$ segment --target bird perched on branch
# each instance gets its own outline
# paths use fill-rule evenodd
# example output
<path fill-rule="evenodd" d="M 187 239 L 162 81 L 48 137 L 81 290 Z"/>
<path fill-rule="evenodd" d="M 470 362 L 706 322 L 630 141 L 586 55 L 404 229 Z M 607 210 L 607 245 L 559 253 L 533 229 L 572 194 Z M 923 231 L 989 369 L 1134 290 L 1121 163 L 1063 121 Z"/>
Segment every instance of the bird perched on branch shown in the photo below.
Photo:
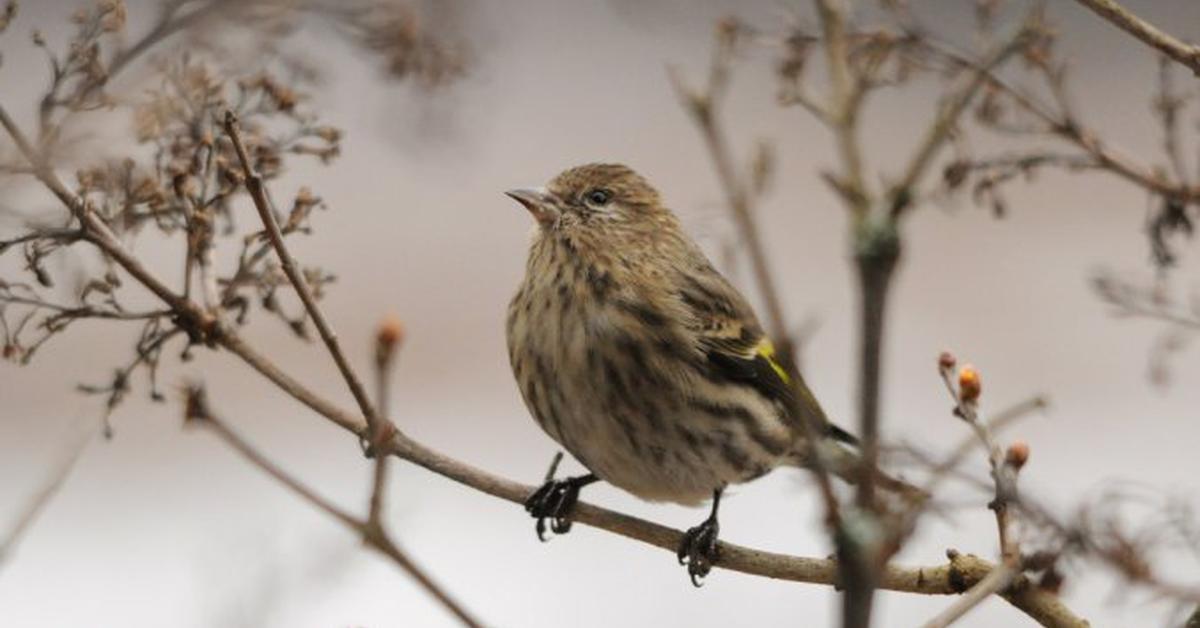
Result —
<path fill-rule="evenodd" d="M 547 522 L 555 534 L 569 531 L 571 510 L 582 487 L 602 479 L 643 499 L 693 505 L 712 498 L 711 516 L 687 532 L 677 552 L 697 585 L 717 559 L 718 505 L 724 488 L 754 479 L 780 466 L 809 466 L 816 451 L 827 469 L 850 479 L 857 473 L 857 455 L 837 443 L 854 444 L 854 437 L 831 424 L 799 375 L 784 368 L 747 301 L 712 265 L 647 180 L 622 164 L 588 164 L 559 173 L 545 188 L 512 190 L 506 193 L 529 211 L 537 222 L 523 280 L 507 311 L 507 339 L 511 365 L 525 404 L 541 427 L 591 472 L 584 476 L 554 479 L 557 457 L 544 484 L 524 505 L 537 520 L 538 537 L 544 539 Z M 809 433 L 817 435 L 817 447 L 809 447 Z"/>

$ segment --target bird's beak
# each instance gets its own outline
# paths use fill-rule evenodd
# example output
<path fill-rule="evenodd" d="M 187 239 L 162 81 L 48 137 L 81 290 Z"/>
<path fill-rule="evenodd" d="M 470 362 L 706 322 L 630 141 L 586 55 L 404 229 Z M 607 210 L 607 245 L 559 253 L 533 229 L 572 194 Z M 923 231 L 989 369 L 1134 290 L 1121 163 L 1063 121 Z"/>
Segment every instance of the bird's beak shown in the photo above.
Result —
<path fill-rule="evenodd" d="M 506 191 L 505 194 L 518 202 L 526 208 L 540 224 L 545 225 L 552 224 L 556 219 L 559 213 L 551 195 L 543 188 L 523 188 Z"/>

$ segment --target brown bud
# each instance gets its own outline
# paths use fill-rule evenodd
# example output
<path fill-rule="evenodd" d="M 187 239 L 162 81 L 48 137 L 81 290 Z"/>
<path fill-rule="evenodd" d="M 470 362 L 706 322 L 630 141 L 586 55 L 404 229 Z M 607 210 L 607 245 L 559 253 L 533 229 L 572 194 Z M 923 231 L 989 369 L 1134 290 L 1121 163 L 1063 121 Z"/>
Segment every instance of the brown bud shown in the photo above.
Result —
<path fill-rule="evenodd" d="M 1005 463 L 1013 468 L 1018 470 L 1022 468 L 1028 460 L 1030 453 L 1030 446 L 1024 441 L 1019 440 L 1013 442 L 1006 451 L 1005 456 Z"/>
<path fill-rule="evenodd" d="M 1038 588 L 1047 592 L 1057 594 L 1061 591 L 1064 579 L 1062 574 L 1056 569 L 1052 567 L 1044 572 L 1038 582 Z"/>
<path fill-rule="evenodd" d="M 959 388 L 961 400 L 965 402 L 972 402 L 977 401 L 981 393 L 981 381 L 979 373 L 972 365 L 964 365 L 959 371 Z"/>
<path fill-rule="evenodd" d="M 184 390 L 184 422 L 186 426 L 210 419 L 211 417 L 208 407 L 205 390 L 201 385 L 193 383 L 186 386 Z"/>
<path fill-rule="evenodd" d="M 948 370 L 953 369 L 956 365 L 956 357 L 948 351 L 944 351 L 939 355 L 938 362 L 939 370 Z"/>

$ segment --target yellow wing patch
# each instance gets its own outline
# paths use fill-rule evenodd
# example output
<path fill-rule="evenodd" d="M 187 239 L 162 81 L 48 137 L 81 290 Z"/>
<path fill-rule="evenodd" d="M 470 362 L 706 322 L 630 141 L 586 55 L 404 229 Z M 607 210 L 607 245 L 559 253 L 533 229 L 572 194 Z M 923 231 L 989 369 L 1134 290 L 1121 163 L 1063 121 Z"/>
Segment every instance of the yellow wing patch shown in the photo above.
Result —
<path fill-rule="evenodd" d="M 776 351 L 770 340 L 764 336 L 754 348 L 754 354 L 765 358 L 776 373 L 786 384 L 790 385 L 791 381 L 789 376 L 786 371 L 775 358 Z"/>

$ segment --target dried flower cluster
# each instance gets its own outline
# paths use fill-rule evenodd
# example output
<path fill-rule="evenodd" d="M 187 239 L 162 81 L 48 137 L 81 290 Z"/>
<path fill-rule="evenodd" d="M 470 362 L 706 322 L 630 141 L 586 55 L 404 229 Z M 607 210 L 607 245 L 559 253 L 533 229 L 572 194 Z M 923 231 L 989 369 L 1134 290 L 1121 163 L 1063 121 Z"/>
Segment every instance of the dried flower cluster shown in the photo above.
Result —
<path fill-rule="evenodd" d="M 385 2 L 330 3 L 328 10 L 336 17 L 334 21 L 350 39 L 382 59 L 387 73 L 398 79 L 411 79 L 424 88 L 438 87 L 463 76 L 468 65 L 468 56 L 463 46 L 444 40 L 423 24 L 419 15 L 411 5 Z"/>
<path fill-rule="evenodd" d="M 46 163 L 61 151 L 61 130 L 78 111 L 119 108 L 130 112 L 137 142 L 148 149 L 78 168 L 70 194 L 116 238 L 128 244 L 149 226 L 165 237 L 180 236 L 185 277 L 181 298 L 197 298 L 206 310 L 237 325 L 245 324 L 255 306 L 282 319 L 298 336 L 308 338 L 307 314 L 280 299 L 289 286 L 261 229 L 238 230 L 232 208 L 246 198 L 243 169 L 220 125 L 226 110 L 237 115 L 253 168 L 266 182 L 278 178 L 292 158 L 312 157 L 327 165 L 339 155 L 342 132 L 307 110 L 304 77 L 286 80 L 265 68 L 232 74 L 214 55 L 186 52 L 153 61 L 155 85 L 131 98 L 112 99 L 106 92 L 113 76 L 146 50 L 178 31 L 225 19 L 241 19 L 241 27 L 271 29 L 263 32 L 283 37 L 292 31 L 277 25 L 301 19 L 304 10 L 323 18 L 370 52 L 387 58 L 393 76 L 434 88 L 461 76 L 466 66 L 464 49 L 425 29 L 410 6 L 391 2 L 372 1 L 315 3 L 302 7 L 273 0 L 258 0 L 235 7 L 227 0 L 167 0 L 157 23 L 133 46 L 124 46 L 127 9 L 121 0 L 101 0 L 84 4 L 71 16 L 74 32 L 62 50 L 52 49 L 40 32 L 33 33 L 33 43 L 46 52 L 52 84 L 39 101 L 37 136 L 28 148 Z M 44 343 L 79 320 L 94 318 L 137 320 L 144 326 L 133 362 L 116 370 L 110 384 L 81 386 L 83 391 L 107 394 L 110 412 L 127 394 L 131 372 L 144 366 L 153 380 L 163 346 L 171 337 L 188 336 L 188 345 L 206 341 L 194 326 L 179 326 L 168 309 L 133 313 L 122 303 L 122 273 L 110 255 L 101 254 L 101 268 L 73 268 L 79 287 L 65 303 L 54 300 L 62 290 L 46 262 L 61 251 L 90 241 L 88 230 L 71 221 L 29 224 L 26 232 L 0 240 L 0 254 L 20 251 L 29 280 L 0 279 L 0 328 L 4 359 L 27 363 Z M 277 210 L 282 236 L 311 233 L 311 214 L 326 204 L 306 186 L 283 209 Z M 240 244 L 233 271 L 219 275 L 214 262 L 222 237 L 237 238 Z M 320 298 L 334 277 L 320 268 L 301 269 L 315 298 Z M 44 164 L 31 162 L 4 168 L 11 174 L 35 174 Z M 6 4 L 0 24 L 6 27 L 18 13 L 17 2 Z"/>

